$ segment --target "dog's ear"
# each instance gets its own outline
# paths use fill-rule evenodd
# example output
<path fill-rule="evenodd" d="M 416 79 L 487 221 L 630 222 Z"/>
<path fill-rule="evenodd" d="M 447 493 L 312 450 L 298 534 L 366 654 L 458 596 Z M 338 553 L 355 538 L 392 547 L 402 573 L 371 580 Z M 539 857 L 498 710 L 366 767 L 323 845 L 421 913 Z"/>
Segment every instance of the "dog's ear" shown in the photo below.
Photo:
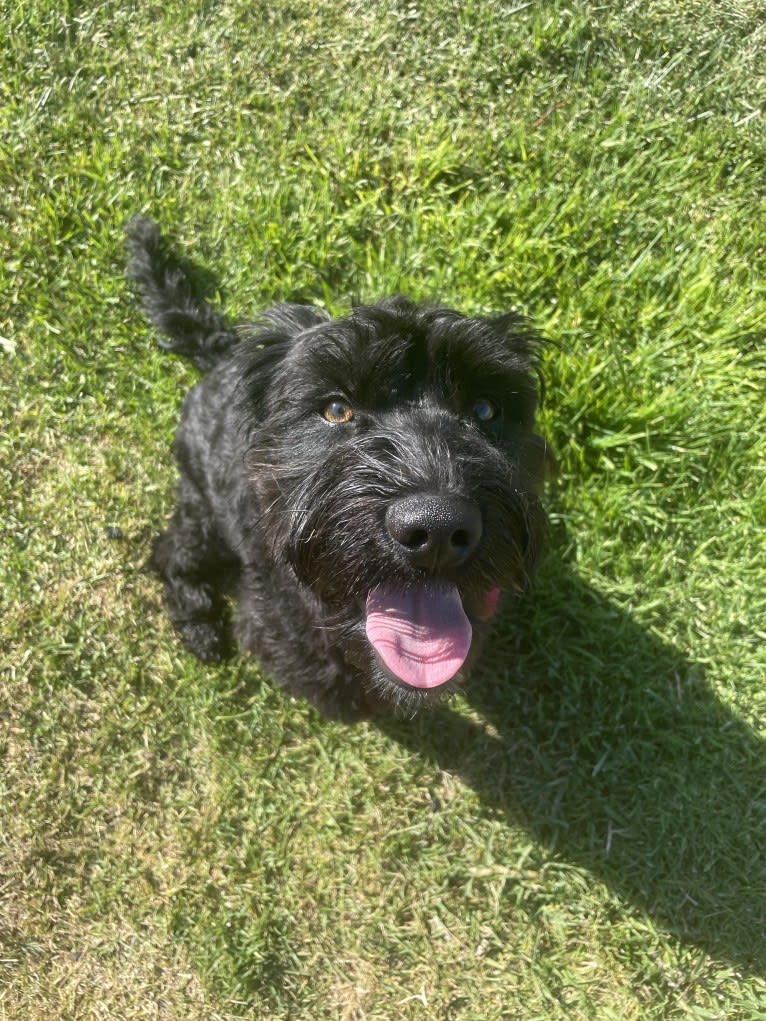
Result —
<path fill-rule="evenodd" d="M 292 346 L 293 339 L 277 331 L 260 330 L 251 335 L 246 334 L 238 348 L 236 358 L 238 365 L 237 402 L 251 425 L 255 425 L 264 418 L 266 411 L 279 370 Z"/>
<path fill-rule="evenodd" d="M 534 327 L 531 320 L 515 312 L 510 312 L 485 319 L 496 336 L 518 359 L 519 368 L 529 376 L 534 386 L 534 416 L 545 401 L 546 390 L 541 364 L 542 356 L 547 346 L 556 343 Z M 545 437 L 533 434 L 529 442 L 534 451 L 531 460 L 535 467 L 532 473 L 534 480 L 534 491 L 540 493 L 545 483 L 553 481 L 558 476 L 558 462 Z"/>
<path fill-rule="evenodd" d="M 242 338 L 237 354 L 239 363 L 239 400 L 258 421 L 262 418 L 269 400 L 273 398 L 273 388 L 277 383 L 280 367 L 299 336 L 312 328 L 326 323 L 329 317 L 324 311 L 313 306 L 284 303 L 265 311 L 255 323 L 242 327 L 238 331 Z"/>
<path fill-rule="evenodd" d="M 292 339 L 306 330 L 325 323 L 329 321 L 330 317 L 325 311 L 314 306 L 291 303 L 281 303 L 262 313 L 259 321 L 264 324 Z"/>
<path fill-rule="evenodd" d="M 542 498 L 546 484 L 554 480 L 558 471 L 556 459 L 544 437 L 535 432 L 530 432 L 523 439 L 518 450 L 518 483 L 521 489 Z"/>
<path fill-rule="evenodd" d="M 544 338 L 533 325 L 529 318 L 519 313 L 513 311 L 497 315 L 484 317 L 483 320 L 501 343 L 518 357 L 522 369 L 536 373 L 542 349 L 545 342 Z"/>
<path fill-rule="evenodd" d="M 530 424 L 534 430 L 534 419 L 545 398 L 545 383 L 541 368 L 541 358 L 546 346 L 553 342 L 534 327 L 530 319 L 515 312 L 486 317 L 482 320 L 491 330 L 495 337 L 513 357 L 519 369 L 529 379 L 531 386 L 532 419 Z M 546 439 L 532 431 L 525 441 L 524 457 L 530 491 L 540 496 L 546 483 L 553 481 L 559 472 L 556 458 Z"/>
<path fill-rule="evenodd" d="M 544 474 L 544 482 L 552 482 L 557 478 L 559 470 L 558 462 L 555 455 L 546 440 L 543 439 L 545 449 Z"/>

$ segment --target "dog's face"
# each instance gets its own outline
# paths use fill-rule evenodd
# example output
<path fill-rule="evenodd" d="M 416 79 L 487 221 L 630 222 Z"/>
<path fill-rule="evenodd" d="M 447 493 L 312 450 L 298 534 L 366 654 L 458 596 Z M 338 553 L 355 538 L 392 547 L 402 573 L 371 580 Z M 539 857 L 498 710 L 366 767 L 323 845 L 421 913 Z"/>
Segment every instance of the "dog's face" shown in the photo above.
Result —
<path fill-rule="evenodd" d="M 400 298 L 357 309 L 347 319 L 329 322 L 303 309 L 278 310 L 272 317 L 292 320 L 291 338 L 281 333 L 244 347 L 242 412 L 249 435 L 251 471 L 263 528 L 275 554 L 332 610 L 334 626 L 350 660 L 362 668 L 379 697 L 411 709 L 458 684 L 475 657 L 501 591 L 522 591 L 536 566 L 544 519 L 539 499 L 546 456 L 544 442 L 532 432 L 537 397 L 533 340 L 518 318 L 478 319 L 441 309 L 419 309 Z"/>

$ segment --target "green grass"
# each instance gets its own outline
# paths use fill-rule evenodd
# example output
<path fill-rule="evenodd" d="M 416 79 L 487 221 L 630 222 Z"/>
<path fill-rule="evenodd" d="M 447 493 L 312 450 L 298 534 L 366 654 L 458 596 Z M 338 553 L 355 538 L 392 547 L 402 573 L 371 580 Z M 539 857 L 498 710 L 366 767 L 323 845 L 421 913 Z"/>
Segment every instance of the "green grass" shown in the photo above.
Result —
<path fill-rule="evenodd" d="M 332 3 L 27 2 L 2 5 L 0 140 L 0 505 L 3 522 L 0 558 L 0 1019 L 287 1019 L 291 1020 L 766 1019 L 766 212 L 766 20 L 756 0 L 631 3 Z M 159 352 L 123 286 L 122 224 L 135 211 L 151 214 L 216 275 L 225 309 L 242 317 L 278 298 L 319 300 L 333 311 L 398 290 L 475 312 L 519 307 L 550 335 L 542 424 L 561 466 L 549 493 L 551 544 L 535 588 L 502 623 L 493 651 L 467 697 L 418 720 L 345 729 L 284 698 L 247 660 L 207 670 L 184 653 L 170 632 L 144 561 L 171 505 L 174 474 L 168 451 L 180 398 L 194 375 Z"/>

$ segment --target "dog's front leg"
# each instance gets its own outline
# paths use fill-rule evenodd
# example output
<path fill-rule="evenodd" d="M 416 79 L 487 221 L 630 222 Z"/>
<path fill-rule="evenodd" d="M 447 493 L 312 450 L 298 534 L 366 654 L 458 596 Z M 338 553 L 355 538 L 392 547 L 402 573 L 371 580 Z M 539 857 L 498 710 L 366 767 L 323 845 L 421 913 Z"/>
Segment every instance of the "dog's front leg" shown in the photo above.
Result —
<path fill-rule="evenodd" d="M 151 564 L 165 581 L 164 600 L 170 619 L 187 648 L 205 662 L 220 662 L 230 652 L 230 627 L 228 610 L 224 596 L 227 578 L 231 575 L 236 562 L 224 550 L 212 527 L 204 498 L 188 480 L 183 480 L 178 505 L 169 529 L 158 538 L 154 548 Z"/>

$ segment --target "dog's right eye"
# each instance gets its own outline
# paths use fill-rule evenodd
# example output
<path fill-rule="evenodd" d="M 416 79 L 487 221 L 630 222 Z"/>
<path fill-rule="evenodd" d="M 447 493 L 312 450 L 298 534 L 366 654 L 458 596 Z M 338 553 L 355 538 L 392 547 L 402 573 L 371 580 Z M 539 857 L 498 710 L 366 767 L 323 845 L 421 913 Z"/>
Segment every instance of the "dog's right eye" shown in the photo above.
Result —
<path fill-rule="evenodd" d="M 346 424 L 353 420 L 354 414 L 352 407 L 346 402 L 339 399 L 336 399 L 327 404 L 323 410 L 322 415 L 327 422 L 334 425 Z"/>
<path fill-rule="evenodd" d="M 474 403 L 472 410 L 475 417 L 479 422 L 484 423 L 488 422 L 496 417 L 496 410 L 493 404 L 486 400 L 479 400 Z"/>

